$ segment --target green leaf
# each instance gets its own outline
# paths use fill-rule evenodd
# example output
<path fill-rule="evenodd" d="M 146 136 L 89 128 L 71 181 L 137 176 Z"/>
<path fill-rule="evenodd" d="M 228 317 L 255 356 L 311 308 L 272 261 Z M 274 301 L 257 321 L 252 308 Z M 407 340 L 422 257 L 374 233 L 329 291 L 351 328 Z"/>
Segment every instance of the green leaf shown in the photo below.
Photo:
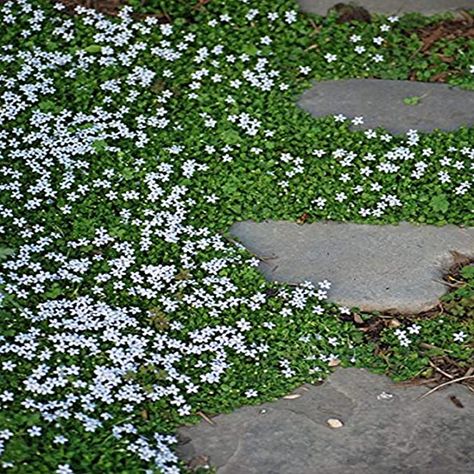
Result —
<path fill-rule="evenodd" d="M 220 136 L 223 141 L 227 144 L 235 144 L 239 142 L 239 133 L 233 130 L 227 130 L 222 132 L 221 132 Z"/>
<path fill-rule="evenodd" d="M 107 144 L 105 140 L 97 140 L 92 143 L 92 147 L 98 152 L 102 151 L 106 148 Z"/>
<path fill-rule="evenodd" d="M 85 51 L 92 54 L 100 53 L 102 49 L 102 46 L 94 44 L 85 48 L 84 51 Z"/>
<path fill-rule="evenodd" d="M 9 248 L 4 247 L 0 247 L 0 261 L 5 259 L 9 256 L 13 254 L 14 254 L 14 250 Z"/>
<path fill-rule="evenodd" d="M 440 194 L 435 196 L 431 199 L 430 204 L 433 210 L 437 212 L 445 213 L 449 208 L 449 202 L 444 194 Z"/>
<path fill-rule="evenodd" d="M 42 112 L 52 112 L 56 110 L 56 105 L 53 101 L 49 100 L 44 100 L 38 103 L 39 107 Z"/>
<path fill-rule="evenodd" d="M 229 209 L 235 213 L 235 214 L 240 215 L 242 212 L 242 206 L 239 204 L 231 204 L 230 206 L 229 204 Z"/>
<path fill-rule="evenodd" d="M 470 265 L 463 268 L 462 267 L 461 274 L 462 276 L 467 279 L 474 279 L 474 265 Z"/>
<path fill-rule="evenodd" d="M 248 44 L 243 48 L 243 52 L 248 55 L 251 56 L 253 56 L 257 54 L 258 50 L 256 46 L 252 44 Z"/>
<path fill-rule="evenodd" d="M 413 97 L 408 97 L 403 99 L 404 104 L 406 105 L 413 106 L 418 105 L 421 101 L 421 97 L 417 96 L 411 96 Z"/>
<path fill-rule="evenodd" d="M 45 293 L 45 296 L 48 298 L 52 298 L 52 299 L 56 298 L 60 295 L 62 294 L 62 289 L 60 285 L 56 283 L 54 283 L 51 287 L 51 289 Z"/>

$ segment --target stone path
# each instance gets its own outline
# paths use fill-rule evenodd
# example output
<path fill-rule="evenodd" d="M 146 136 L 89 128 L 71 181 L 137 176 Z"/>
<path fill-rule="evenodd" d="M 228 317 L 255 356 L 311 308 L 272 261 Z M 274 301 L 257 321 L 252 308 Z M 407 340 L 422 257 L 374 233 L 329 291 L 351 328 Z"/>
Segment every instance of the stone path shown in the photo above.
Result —
<path fill-rule="evenodd" d="M 423 131 L 431 131 L 435 129 L 448 130 L 454 130 L 462 126 L 474 126 L 474 92 L 466 90 L 452 88 L 446 84 L 368 79 L 350 79 L 318 82 L 301 96 L 298 105 L 316 117 L 341 114 L 351 118 L 361 115 L 364 119 L 364 124 L 356 128 L 374 128 L 381 126 L 393 133 L 402 133 L 412 129 Z M 408 98 L 418 98 L 418 103 L 414 105 L 407 105 L 403 100 Z"/>
<path fill-rule="evenodd" d="M 230 232 L 251 251 L 263 259 L 259 268 L 268 279 L 282 282 L 299 283 L 308 280 L 316 283 L 325 279 L 333 282 L 329 295 L 330 299 L 342 305 L 357 306 L 364 310 L 386 310 L 395 309 L 401 313 L 420 312 L 431 308 L 438 303 L 438 299 L 448 288 L 441 282 L 443 273 L 453 264 L 452 250 L 474 258 L 474 228 L 463 229 L 450 225 L 442 227 L 412 225 L 405 223 L 396 226 L 390 225 L 383 226 L 328 222 L 299 225 L 290 222 L 272 221 L 257 223 L 247 221 L 235 224 Z"/>
<path fill-rule="evenodd" d="M 417 12 L 428 15 L 460 9 L 474 9 L 474 0 L 356 0 L 352 1 L 326 0 L 298 0 L 302 10 L 308 12 L 325 16 L 330 8 L 339 3 L 352 3 L 365 8 L 371 13 L 392 14 L 400 14 L 410 12 Z"/>
<path fill-rule="evenodd" d="M 187 461 L 200 456 L 207 456 L 219 474 L 470 474 L 474 471 L 474 398 L 467 388 L 454 384 L 421 400 L 416 399 L 429 390 L 421 387 L 403 388 L 396 386 L 386 377 L 371 374 L 362 369 L 338 369 L 322 386 L 303 386 L 295 391 L 302 396 L 292 400 L 282 399 L 272 403 L 241 408 L 231 414 L 218 416 L 212 419 L 214 426 L 204 421 L 195 426 L 182 428 L 179 433 L 184 443 L 178 447 L 178 453 Z M 340 420 L 344 425 L 340 428 L 329 428 L 328 419 Z"/>

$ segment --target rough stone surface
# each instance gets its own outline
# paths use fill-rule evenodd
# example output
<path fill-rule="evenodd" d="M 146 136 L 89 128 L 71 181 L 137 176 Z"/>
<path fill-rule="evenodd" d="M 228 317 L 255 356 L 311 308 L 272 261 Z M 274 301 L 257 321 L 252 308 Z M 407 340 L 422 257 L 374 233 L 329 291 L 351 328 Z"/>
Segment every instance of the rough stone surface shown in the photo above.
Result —
<path fill-rule="evenodd" d="M 260 223 L 246 221 L 234 224 L 230 231 L 247 248 L 261 258 L 260 269 L 269 280 L 293 283 L 308 281 L 315 283 L 326 279 L 333 283 L 328 298 L 345 306 L 356 306 L 364 310 L 395 310 L 402 313 L 419 312 L 430 309 L 438 303 L 438 298 L 446 292 L 447 288 L 442 282 L 442 275 L 453 263 L 452 250 L 474 258 L 474 228 L 461 228 L 451 225 L 440 227 L 424 225 L 418 226 L 405 223 L 398 225 L 364 225 L 347 223 L 323 222 L 301 225 L 283 221 L 268 221 Z"/>
<path fill-rule="evenodd" d="M 353 128 L 364 129 L 382 127 L 393 133 L 403 133 L 411 129 L 422 131 L 431 131 L 435 129 L 446 130 L 454 130 L 462 126 L 474 126 L 474 91 L 452 88 L 448 85 L 436 83 L 425 83 L 413 81 L 398 81 L 371 79 L 351 79 L 316 82 L 313 87 L 304 93 L 298 101 L 298 105 L 316 117 L 341 114 L 350 118 L 362 116 L 365 124 Z M 417 105 L 406 105 L 403 99 L 417 97 L 421 98 Z"/>
<path fill-rule="evenodd" d="M 304 386 L 296 390 L 303 395 L 295 400 L 280 400 L 258 406 L 244 407 L 230 414 L 213 417 L 214 426 L 204 421 L 197 426 L 181 428 L 180 435 L 183 443 L 178 448 L 178 454 L 187 461 L 200 456 L 209 456 L 210 464 L 217 468 L 217 474 L 445 474 L 466 474 L 474 472 L 474 397 L 464 386 L 454 385 L 438 391 L 421 400 L 417 399 L 429 389 L 420 387 L 400 388 L 385 377 L 371 374 L 361 369 L 339 369 L 321 386 Z M 326 425 L 329 418 L 339 418 L 345 425 L 334 430 Z M 460 408 L 451 401 L 450 396 L 455 396 L 464 407 Z"/>
<path fill-rule="evenodd" d="M 331 0 L 298 0 L 302 10 L 308 12 L 325 16 L 331 7 L 338 3 L 352 3 L 364 7 L 371 13 L 392 14 L 396 15 L 411 12 L 417 12 L 428 15 L 460 9 L 474 9 L 474 0 L 353 0 L 349 1 Z"/>
<path fill-rule="evenodd" d="M 298 390 L 303 396 L 295 400 L 281 400 L 256 407 L 245 407 L 229 415 L 221 415 L 213 419 L 214 426 L 204 422 L 196 426 L 180 429 L 181 438 L 190 441 L 179 446 L 179 452 L 184 459 L 188 460 L 200 455 L 209 455 L 211 464 L 218 468 L 218 474 L 313 474 L 317 472 L 322 474 L 399 473 L 421 474 L 470 473 L 474 471 L 474 424 L 469 422 L 474 415 L 473 398 L 465 387 L 455 386 L 437 392 L 422 400 L 417 400 L 418 396 L 426 392 L 426 388 L 415 387 L 402 389 L 394 386 L 387 378 L 370 374 L 361 369 L 339 369 L 322 387 L 306 386 Z M 344 422 L 344 426 L 336 431 L 325 424 L 330 417 L 336 417 Z M 465 407 L 460 409 L 449 399 L 454 395 Z"/>

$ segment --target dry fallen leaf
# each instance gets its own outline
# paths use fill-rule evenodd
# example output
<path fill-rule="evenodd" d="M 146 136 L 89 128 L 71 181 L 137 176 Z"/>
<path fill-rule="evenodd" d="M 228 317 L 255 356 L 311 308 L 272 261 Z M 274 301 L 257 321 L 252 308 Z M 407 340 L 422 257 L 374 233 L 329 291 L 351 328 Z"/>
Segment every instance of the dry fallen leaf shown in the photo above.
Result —
<path fill-rule="evenodd" d="M 397 328 L 401 326 L 401 322 L 399 320 L 395 319 L 390 319 L 387 325 L 391 328 Z"/>
<path fill-rule="evenodd" d="M 329 367 L 334 367 L 338 366 L 341 362 L 339 359 L 332 359 L 328 364 Z"/>
<path fill-rule="evenodd" d="M 452 56 L 442 55 L 444 54 L 439 54 L 437 55 L 440 60 L 445 63 L 452 63 L 456 58 Z"/>
<path fill-rule="evenodd" d="M 188 464 L 188 468 L 192 471 L 196 471 L 201 468 L 208 468 L 209 466 L 209 457 L 205 455 L 199 455 L 201 456 L 197 456 L 190 460 Z"/>
<path fill-rule="evenodd" d="M 474 17 L 469 13 L 470 12 L 463 9 L 460 9 L 455 12 L 454 11 L 453 19 L 456 21 L 463 21 L 468 24 L 470 25 L 474 24 Z"/>
<path fill-rule="evenodd" d="M 446 33 L 445 29 L 444 29 L 443 25 L 440 25 L 422 40 L 423 44 L 423 45 L 420 51 L 425 52 L 429 50 L 433 44 L 443 37 Z"/>
<path fill-rule="evenodd" d="M 450 251 L 451 254 L 453 262 L 452 267 L 463 267 L 471 263 L 472 259 L 469 257 L 459 252 L 455 251 Z"/>
<path fill-rule="evenodd" d="M 443 83 L 447 81 L 445 80 L 449 77 L 450 73 L 449 71 L 443 71 L 443 72 L 436 74 L 430 78 L 430 82 L 439 82 Z"/>
<path fill-rule="evenodd" d="M 327 420 L 327 425 L 330 427 L 335 429 L 343 427 L 343 424 L 341 420 L 333 418 Z"/>
<path fill-rule="evenodd" d="M 355 313 L 353 315 L 353 319 L 355 323 L 359 324 L 363 324 L 364 322 L 362 318 L 359 314 Z"/>
<path fill-rule="evenodd" d="M 297 219 L 296 223 L 299 225 L 301 225 L 305 223 L 309 218 L 310 217 L 308 213 L 304 213 Z"/>

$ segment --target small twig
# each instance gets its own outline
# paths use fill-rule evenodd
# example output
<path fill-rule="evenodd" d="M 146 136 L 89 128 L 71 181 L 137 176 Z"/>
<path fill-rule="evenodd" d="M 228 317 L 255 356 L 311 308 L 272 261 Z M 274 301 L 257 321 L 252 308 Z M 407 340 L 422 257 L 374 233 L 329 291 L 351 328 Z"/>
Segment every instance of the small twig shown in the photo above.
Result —
<path fill-rule="evenodd" d="M 429 363 L 431 367 L 435 369 L 435 370 L 439 372 L 446 377 L 450 379 L 453 379 L 454 377 L 441 369 L 434 364 L 430 359 L 429 362 Z"/>
<path fill-rule="evenodd" d="M 310 23 L 313 29 L 313 31 L 308 35 L 311 37 L 320 32 L 321 28 L 320 26 L 316 25 L 316 23 L 312 20 L 310 20 Z"/>
<path fill-rule="evenodd" d="M 409 58 L 409 60 L 412 60 L 418 53 L 422 51 L 423 47 L 423 45 L 421 46 L 416 50 L 413 53 Z"/>
<path fill-rule="evenodd" d="M 459 280 L 450 275 L 449 275 L 445 278 L 448 278 L 453 281 L 460 285 L 464 285 L 466 282 L 462 280 Z"/>
<path fill-rule="evenodd" d="M 428 392 L 418 397 L 417 400 L 420 400 L 428 396 L 439 389 L 451 384 L 463 381 L 464 380 L 470 379 L 474 378 L 474 374 L 470 376 L 465 376 L 455 379 L 449 381 L 439 385 L 432 389 Z"/>
<path fill-rule="evenodd" d="M 422 342 L 419 344 L 420 348 L 429 350 L 434 349 L 442 349 L 438 347 L 431 344 L 426 343 Z"/>
<path fill-rule="evenodd" d="M 472 376 L 470 375 L 474 374 L 474 367 L 470 367 L 466 372 L 464 376 Z M 466 385 L 468 389 L 472 392 L 474 392 L 474 388 L 472 386 L 468 385 Z"/>
<path fill-rule="evenodd" d="M 449 354 L 453 352 L 452 350 L 445 349 L 429 344 L 423 342 L 419 344 L 419 347 L 423 349 L 429 349 L 427 350 L 436 349 L 441 351 L 445 354 Z"/>
<path fill-rule="evenodd" d="M 394 388 L 403 388 L 416 386 L 425 385 L 429 384 L 436 381 L 438 379 L 434 378 L 429 378 L 431 379 L 421 380 L 411 380 L 397 383 Z"/>
<path fill-rule="evenodd" d="M 448 282 L 444 280 L 438 280 L 434 279 L 432 280 L 436 282 L 450 287 L 453 288 L 458 288 L 463 285 L 461 283 L 453 284 Z"/>
<path fill-rule="evenodd" d="M 198 411 L 197 414 L 202 417 L 205 421 L 212 425 L 215 425 L 215 422 L 214 422 L 205 414 L 201 411 Z"/>

